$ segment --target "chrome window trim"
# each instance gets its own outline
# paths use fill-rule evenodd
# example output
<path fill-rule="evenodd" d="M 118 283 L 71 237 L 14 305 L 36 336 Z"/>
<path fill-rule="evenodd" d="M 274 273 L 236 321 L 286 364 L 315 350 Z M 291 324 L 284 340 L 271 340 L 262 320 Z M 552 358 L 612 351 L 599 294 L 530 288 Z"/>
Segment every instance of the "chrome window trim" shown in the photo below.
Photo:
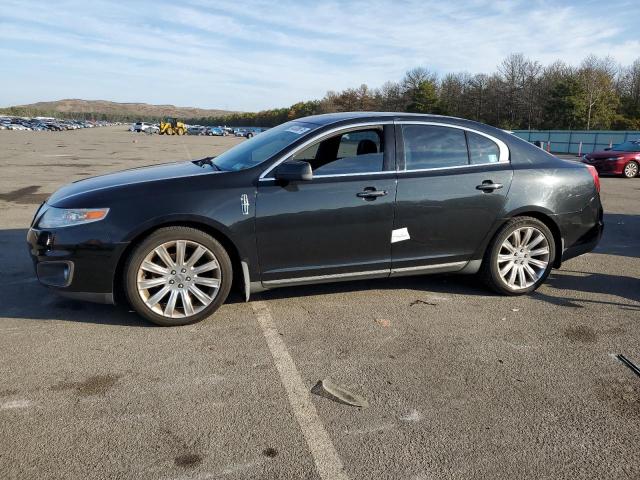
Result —
<path fill-rule="evenodd" d="M 396 170 L 388 170 L 384 171 L 376 172 L 356 173 L 338 174 L 317 175 L 313 175 L 313 179 L 320 178 L 329 178 L 352 177 L 365 176 L 378 175 L 389 174 L 394 175 L 398 173 Z M 275 178 L 269 177 L 271 178 L 262 178 L 259 180 L 260 182 L 275 181 Z"/>
<path fill-rule="evenodd" d="M 404 163 L 404 168 L 397 173 L 425 172 L 430 171 L 437 171 L 468 168 L 480 166 L 485 166 L 505 164 L 510 164 L 510 154 L 508 146 L 501 140 L 488 134 L 469 127 L 440 122 L 413 120 L 400 120 L 395 122 L 396 125 L 426 125 L 453 128 L 474 133 L 482 136 L 494 142 L 499 147 L 499 157 L 498 162 L 479 163 L 446 167 L 439 167 L 419 169 L 406 169 L 406 160 Z"/>
<path fill-rule="evenodd" d="M 404 173 L 425 172 L 435 172 L 440 171 L 447 170 L 468 169 L 472 167 L 477 167 L 503 165 L 508 164 L 508 162 L 491 162 L 493 163 L 472 164 L 468 165 L 464 165 L 445 167 L 438 167 L 422 169 L 399 170 L 398 173 L 400 174 Z"/>
<path fill-rule="evenodd" d="M 276 180 L 273 178 L 264 178 L 270 173 L 279 165 L 291 157 L 303 150 L 307 147 L 320 139 L 330 136 L 341 131 L 347 131 L 364 127 L 389 125 L 394 124 L 394 120 L 383 120 L 385 121 L 365 122 L 343 125 L 328 130 L 314 136 L 297 147 L 291 152 L 278 158 L 271 166 L 261 173 L 258 180 L 263 181 Z M 325 175 L 314 175 L 314 178 L 327 178 L 339 176 L 352 176 L 367 175 L 389 173 L 394 173 L 396 170 L 387 170 L 387 171 L 360 173 Z"/>

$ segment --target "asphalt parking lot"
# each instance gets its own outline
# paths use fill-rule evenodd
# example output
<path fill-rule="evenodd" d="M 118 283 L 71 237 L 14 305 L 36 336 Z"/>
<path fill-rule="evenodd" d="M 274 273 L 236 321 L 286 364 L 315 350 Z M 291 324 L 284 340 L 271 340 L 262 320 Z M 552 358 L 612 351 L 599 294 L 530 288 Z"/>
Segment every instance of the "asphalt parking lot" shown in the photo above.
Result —
<path fill-rule="evenodd" d="M 539 291 L 529 297 L 507 298 L 490 293 L 472 277 L 445 275 L 288 288 L 264 293 L 245 304 L 236 292 L 213 318 L 196 325 L 169 329 L 147 324 L 125 308 L 76 302 L 58 297 L 36 283 L 25 244 L 26 230 L 37 205 L 64 182 L 129 167 L 213 155 L 242 140 L 230 137 L 163 137 L 129 133 L 119 126 L 56 133 L 0 131 L 0 261 L 3 284 L 0 293 L 0 473 L 2 479 L 92 479 L 96 478 L 181 479 L 304 479 L 640 478 L 640 378 L 615 358 L 619 352 L 640 363 L 640 179 L 602 178 L 602 197 L 605 208 L 605 235 L 596 252 L 568 261 Z M 358 409 L 309 392 L 314 385 L 326 377 L 368 400 L 368 408 Z"/>

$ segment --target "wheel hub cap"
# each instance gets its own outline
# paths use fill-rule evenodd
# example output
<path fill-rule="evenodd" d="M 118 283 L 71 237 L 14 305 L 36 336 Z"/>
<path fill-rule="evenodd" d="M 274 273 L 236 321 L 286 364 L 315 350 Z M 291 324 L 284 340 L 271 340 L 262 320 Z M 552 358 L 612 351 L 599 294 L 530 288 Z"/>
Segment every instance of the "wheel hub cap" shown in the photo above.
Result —
<path fill-rule="evenodd" d="M 546 236 L 538 229 L 534 227 L 522 227 L 511 233 L 503 242 L 498 253 L 497 264 L 500 277 L 507 287 L 513 290 L 525 289 L 533 285 L 542 277 L 548 266 L 550 258 L 549 242 Z"/>
<path fill-rule="evenodd" d="M 206 247 L 196 242 L 184 240 L 177 240 L 164 243 L 150 251 L 141 264 L 137 274 L 137 281 L 138 293 L 148 308 L 159 315 L 171 318 L 181 318 L 191 316 L 200 312 L 213 302 L 217 295 L 221 282 L 221 272 L 218 261 L 212 251 Z"/>

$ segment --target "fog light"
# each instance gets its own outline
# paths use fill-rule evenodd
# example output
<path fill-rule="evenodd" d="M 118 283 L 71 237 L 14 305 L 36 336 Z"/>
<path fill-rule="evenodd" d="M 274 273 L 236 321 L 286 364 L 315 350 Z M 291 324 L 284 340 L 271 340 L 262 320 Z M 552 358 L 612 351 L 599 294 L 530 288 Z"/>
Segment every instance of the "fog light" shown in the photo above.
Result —
<path fill-rule="evenodd" d="M 72 283 L 74 268 L 73 262 L 69 261 L 52 261 L 50 262 L 42 262 L 37 264 L 37 272 L 38 280 L 45 285 L 59 287 L 67 287 Z"/>

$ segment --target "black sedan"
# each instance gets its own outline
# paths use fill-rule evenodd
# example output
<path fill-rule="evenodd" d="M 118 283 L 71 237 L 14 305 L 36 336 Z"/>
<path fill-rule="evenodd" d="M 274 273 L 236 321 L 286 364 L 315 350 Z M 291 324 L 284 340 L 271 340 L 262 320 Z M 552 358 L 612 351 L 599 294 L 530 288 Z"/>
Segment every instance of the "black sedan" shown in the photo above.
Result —
<path fill-rule="evenodd" d="M 212 314 L 225 300 L 235 279 L 248 301 L 251 293 L 282 286 L 445 272 L 477 274 L 494 290 L 511 296 L 533 292 L 565 260 L 592 250 L 600 239 L 603 228 L 598 176 L 593 167 L 557 158 L 504 131 L 468 120 L 438 116 L 361 112 L 315 116 L 285 123 L 238 145 L 217 157 L 134 169 L 75 182 L 58 190 L 37 211 L 28 234 L 28 244 L 40 282 L 70 297 L 103 302 L 127 301 L 140 315 L 160 325 L 181 325 L 199 321 Z"/>

